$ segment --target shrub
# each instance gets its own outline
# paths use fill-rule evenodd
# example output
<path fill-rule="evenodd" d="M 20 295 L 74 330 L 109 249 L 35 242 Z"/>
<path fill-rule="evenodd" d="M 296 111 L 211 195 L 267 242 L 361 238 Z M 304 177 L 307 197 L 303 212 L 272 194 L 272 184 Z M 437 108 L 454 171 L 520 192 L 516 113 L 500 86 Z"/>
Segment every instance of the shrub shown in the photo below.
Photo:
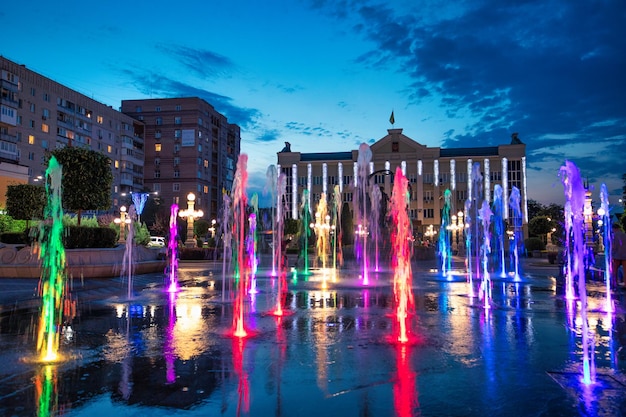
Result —
<path fill-rule="evenodd" d="M 115 247 L 117 243 L 117 235 L 115 230 L 107 227 L 94 227 L 70 226 L 66 228 L 67 232 L 63 239 L 65 248 L 69 249 L 82 248 L 102 248 Z"/>
<path fill-rule="evenodd" d="M 530 252 L 536 250 L 545 250 L 545 244 L 540 238 L 534 237 L 532 237 L 525 240 L 524 243 L 526 250 Z"/>
<path fill-rule="evenodd" d="M 8 232 L 0 234 L 0 242 L 8 244 L 28 244 L 29 239 L 27 234 L 23 232 Z"/>

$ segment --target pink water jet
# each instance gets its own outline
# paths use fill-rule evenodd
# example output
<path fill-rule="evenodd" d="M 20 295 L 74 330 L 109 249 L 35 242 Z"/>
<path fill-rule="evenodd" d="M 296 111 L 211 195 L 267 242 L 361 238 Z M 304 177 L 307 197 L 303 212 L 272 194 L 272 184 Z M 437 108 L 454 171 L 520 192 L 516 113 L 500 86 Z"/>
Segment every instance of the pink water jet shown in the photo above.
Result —
<path fill-rule="evenodd" d="M 177 222 L 179 206 L 176 204 L 172 204 L 170 211 L 169 233 L 168 248 L 167 252 L 168 254 L 168 279 L 167 292 L 175 292 L 179 289 L 177 276 L 178 266 L 178 231 Z"/>
<path fill-rule="evenodd" d="M 239 338 L 247 337 L 248 333 L 244 324 L 244 303 L 246 298 L 249 276 L 248 263 L 245 258 L 245 252 L 246 222 L 247 198 L 246 193 L 248 177 L 247 168 L 247 162 L 248 158 L 247 154 L 241 154 L 237 163 L 237 168 L 232 190 L 233 206 L 233 226 L 232 238 L 236 241 L 237 255 L 236 259 L 237 265 L 237 283 L 238 289 L 234 305 L 233 328 L 233 335 Z"/>

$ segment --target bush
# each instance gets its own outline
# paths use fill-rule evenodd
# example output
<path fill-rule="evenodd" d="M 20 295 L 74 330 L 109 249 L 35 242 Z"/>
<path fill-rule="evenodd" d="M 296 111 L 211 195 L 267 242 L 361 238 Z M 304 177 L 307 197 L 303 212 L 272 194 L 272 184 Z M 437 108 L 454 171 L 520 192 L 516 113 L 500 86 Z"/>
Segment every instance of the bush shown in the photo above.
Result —
<path fill-rule="evenodd" d="M 23 232 L 8 232 L 0 234 L 0 242 L 8 244 L 28 244 L 29 239 L 27 234 Z"/>
<path fill-rule="evenodd" d="M 179 259 L 184 260 L 197 260 L 212 259 L 212 253 L 213 249 L 203 248 L 188 248 L 179 248 Z"/>
<path fill-rule="evenodd" d="M 66 249 L 85 248 L 104 248 L 115 247 L 117 243 L 117 235 L 116 231 L 108 227 L 94 227 L 70 226 L 65 228 L 67 232 L 64 237 L 63 242 Z"/>
<path fill-rule="evenodd" d="M 524 245 L 527 251 L 531 252 L 535 250 L 545 250 L 545 244 L 540 238 L 534 237 L 530 237 L 532 238 L 529 238 L 524 241 Z"/>

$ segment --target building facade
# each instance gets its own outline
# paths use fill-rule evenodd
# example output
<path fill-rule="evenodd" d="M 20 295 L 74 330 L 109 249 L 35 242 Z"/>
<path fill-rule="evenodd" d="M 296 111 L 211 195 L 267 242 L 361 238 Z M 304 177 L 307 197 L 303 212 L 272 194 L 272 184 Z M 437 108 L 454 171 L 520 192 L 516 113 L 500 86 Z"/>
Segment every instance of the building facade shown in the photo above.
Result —
<path fill-rule="evenodd" d="M 175 98 L 128 100 L 122 101 L 121 111 L 145 124 L 145 184 L 148 189 L 158 193 L 166 204 L 178 204 L 181 208 L 186 208 L 187 195 L 193 192 L 195 196 L 195 209 L 204 211 L 204 219 L 218 219 L 223 199 L 222 194 L 223 190 L 231 190 L 240 149 L 240 129 L 238 125 L 228 123 L 227 118 L 218 112 L 208 102 L 196 97 L 189 98 Z"/>
<path fill-rule="evenodd" d="M 502 186 L 503 200 L 508 203 L 513 186 L 520 191 L 520 205 L 523 226 L 527 225 L 526 161 L 525 146 L 514 133 L 511 143 L 492 147 L 454 148 L 427 147 L 402 134 L 402 128 L 388 129 L 388 134 L 370 146 L 372 156 L 367 169 L 368 181 L 379 185 L 386 195 L 390 197 L 393 186 L 393 174 L 399 166 L 409 181 L 410 200 L 408 210 L 415 234 L 426 237 L 429 231 L 440 225 L 445 191 L 450 190 L 451 213 L 456 213 L 464 210 L 464 204 L 472 195 L 473 169 L 481 173 L 482 197 L 485 201 L 492 202 L 495 184 Z M 313 211 L 323 192 L 328 200 L 332 196 L 334 187 L 338 185 L 343 201 L 351 205 L 356 198 L 355 191 L 359 180 L 358 167 L 359 150 L 333 153 L 309 153 L 291 152 L 291 148 L 278 152 L 278 165 L 286 177 L 286 197 L 287 209 L 293 219 L 298 218 L 304 189 L 308 190 L 311 210 Z M 504 218 L 514 215 L 507 210 Z"/>
<path fill-rule="evenodd" d="M 144 150 L 143 123 L 56 82 L 25 67 L 0 56 L 0 158 L 3 162 L 21 166 L 25 171 L 29 183 L 37 183 L 45 176 L 47 153 L 66 146 L 80 146 L 101 152 L 110 158 L 113 180 L 111 192 L 113 205 L 117 206 L 126 193 L 143 190 Z"/>

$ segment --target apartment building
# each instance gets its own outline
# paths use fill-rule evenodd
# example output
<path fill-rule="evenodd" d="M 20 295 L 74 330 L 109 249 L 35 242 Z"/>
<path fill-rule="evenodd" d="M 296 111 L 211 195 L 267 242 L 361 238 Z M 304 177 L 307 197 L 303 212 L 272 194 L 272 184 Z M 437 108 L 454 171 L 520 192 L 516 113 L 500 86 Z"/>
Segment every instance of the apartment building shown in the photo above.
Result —
<path fill-rule="evenodd" d="M 370 146 L 372 157 L 367 168 L 368 182 L 378 184 L 387 196 L 391 196 L 394 172 L 399 166 L 409 181 L 410 200 L 408 209 L 415 233 L 424 236 L 428 231 L 441 224 L 441 212 L 444 202 L 444 191 L 450 190 L 451 213 L 463 211 L 465 201 L 472 197 L 472 173 L 475 168 L 480 172 L 483 198 L 487 201 L 492 201 L 495 184 L 502 186 L 504 201 L 508 201 L 513 186 L 519 190 L 524 229 L 527 222 L 526 165 L 525 146 L 514 133 L 509 143 L 487 147 L 455 148 L 428 147 L 417 142 L 405 135 L 402 128 L 388 129 L 388 134 Z M 277 154 L 280 171 L 286 175 L 286 192 L 287 208 L 293 219 L 298 218 L 304 188 L 308 190 L 310 210 L 314 211 L 323 192 L 329 200 L 335 186 L 339 187 L 343 202 L 349 203 L 352 210 L 352 202 L 356 199 L 355 190 L 359 181 L 358 164 L 359 150 L 329 153 L 300 153 L 287 148 Z M 510 211 L 504 214 L 507 218 L 513 215 Z"/>
<path fill-rule="evenodd" d="M 130 192 L 143 190 L 144 152 L 143 123 L 108 106 L 56 82 L 21 65 L 0 56 L 0 160 L 5 164 L 13 164 L 17 173 L 25 170 L 28 183 L 36 183 L 44 177 L 46 168 L 45 161 L 47 152 L 67 146 L 80 146 L 101 152 L 110 158 L 113 180 L 111 192 L 113 206 L 117 207 L 125 201 L 124 196 Z"/>
<path fill-rule="evenodd" d="M 148 189 L 159 194 L 166 204 L 178 204 L 181 209 L 186 208 L 187 195 L 192 192 L 195 196 L 195 210 L 203 210 L 205 219 L 217 219 L 221 210 L 223 198 L 222 191 L 231 191 L 240 149 L 240 127 L 227 122 L 227 118 L 215 110 L 209 103 L 197 97 L 186 98 L 166 98 L 131 100 L 122 100 L 122 112 L 144 123 L 145 127 L 145 184 Z"/>

